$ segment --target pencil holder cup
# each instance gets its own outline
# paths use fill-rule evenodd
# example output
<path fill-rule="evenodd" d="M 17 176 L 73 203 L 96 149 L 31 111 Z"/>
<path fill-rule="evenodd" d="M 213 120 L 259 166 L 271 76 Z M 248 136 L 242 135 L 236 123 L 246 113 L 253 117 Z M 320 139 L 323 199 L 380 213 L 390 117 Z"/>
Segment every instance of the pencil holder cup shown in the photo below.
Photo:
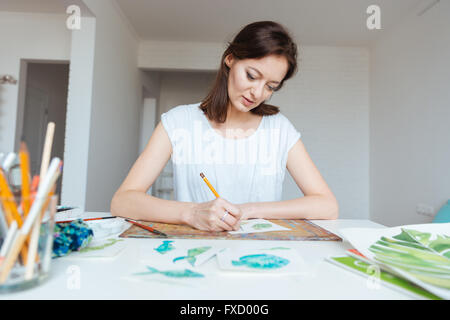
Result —
<path fill-rule="evenodd" d="M 49 276 L 52 254 L 54 225 L 57 200 L 57 196 L 53 195 L 39 199 L 37 198 L 27 202 L 26 199 L 8 199 L 0 197 L 1 203 L 0 207 L 2 223 L 2 241 L 0 257 L 0 293 L 10 293 L 28 289 L 37 286 L 46 280 Z"/>

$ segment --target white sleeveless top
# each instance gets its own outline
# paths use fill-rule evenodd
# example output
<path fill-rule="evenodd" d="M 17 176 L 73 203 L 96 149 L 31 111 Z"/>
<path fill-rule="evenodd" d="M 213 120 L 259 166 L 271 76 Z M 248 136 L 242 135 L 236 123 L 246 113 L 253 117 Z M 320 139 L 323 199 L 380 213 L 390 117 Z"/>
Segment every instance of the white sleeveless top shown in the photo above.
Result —
<path fill-rule="evenodd" d="M 236 204 L 251 202 L 272 201 L 281 201 L 283 182 L 285 175 L 288 152 L 299 139 L 301 135 L 286 117 L 280 113 L 269 116 L 263 116 L 259 126 L 250 136 L 240 139 L 226 138 L 212 128 L 206 116 L 199 107 L 200 103 L 187 105 L 181 105 L 173 108 L 161 115 L 161 121 L 171 141 L 173 152 L 171 156 L 173 167 L 174 197 L 176 201 L 193 202 L 205 202 L 213 200 L 215 196 L 200 176 L 202 171 L 220 196 L 230 202 Z"/>

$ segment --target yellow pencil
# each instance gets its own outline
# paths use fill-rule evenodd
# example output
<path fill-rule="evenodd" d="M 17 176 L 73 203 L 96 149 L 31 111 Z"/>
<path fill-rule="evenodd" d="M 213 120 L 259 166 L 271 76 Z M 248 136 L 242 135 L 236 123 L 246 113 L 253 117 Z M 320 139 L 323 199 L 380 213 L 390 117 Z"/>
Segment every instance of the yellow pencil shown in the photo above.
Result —
<path fill-rule="evenodd" d="M 213 192 L 216 197 L 216 198 L 220 198 L 220 196 L 213 187 L 203 173 L 200 173 L 201 178 L 204 180 L 212 192 Z M 225 218 L 229 213 L 227 210 L 220 220 L 223 221 L 224 221 Z"/>
<path fill-rule="evenodd" d="M 23 214 L 25 218 L 28 214 L 29 210 L 31 206 L 30 191 L 30 175 L 29 156 L 25 142 L 22 142 L 20 148 L 19 156 L 20 160 L 21 178 L 21 182 L 22 182 L 21 186 L 22 192 L 21 196 L 22 198 Z"/>
<path fill-rule="evenodd" d="M 23 222 L 20 215 L 15 202 L 13 194 L 10 189 L 7 182 L 6 178 L 2 169 L 0 169 L 0 197 L 2 200 L 5 213 L 5 217 L 7 221 L 9 227 L 13 221 L 17 222 L 19 228 L 22 226 Z M 25 244 L 21 249 L 21 255 L 22 261 L 26 261 L 28 253 L 28 248 Z"/>
<path fill-rule="evenodd" d="M 217 198 L 221 197 L 219 195 L 210 183 L 203 173 L 200 173 L 201 178 L 204 180 L 210 189 L 214 194 L 216 197 Z"/>

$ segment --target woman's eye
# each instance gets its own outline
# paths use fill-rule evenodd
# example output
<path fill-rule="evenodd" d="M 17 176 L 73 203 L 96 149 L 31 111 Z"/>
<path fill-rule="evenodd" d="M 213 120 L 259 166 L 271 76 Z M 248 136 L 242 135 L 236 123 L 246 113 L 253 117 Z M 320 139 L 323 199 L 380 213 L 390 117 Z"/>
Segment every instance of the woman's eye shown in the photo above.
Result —
<path fill-rule="evenodd" d="M 250 73 L 247 72 L 247 77 L 251 80 L 255 80 L 255 76 L 254 78 Z"/>

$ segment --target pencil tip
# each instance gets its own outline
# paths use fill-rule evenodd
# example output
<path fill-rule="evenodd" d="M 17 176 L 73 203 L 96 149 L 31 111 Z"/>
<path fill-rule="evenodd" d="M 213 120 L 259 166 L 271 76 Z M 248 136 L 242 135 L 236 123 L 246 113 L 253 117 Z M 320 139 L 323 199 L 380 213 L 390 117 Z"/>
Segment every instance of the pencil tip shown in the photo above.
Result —
<path fill-rule="evenodd" d="M 203 173 L 200 173 L 200 175 L 203 179 L 205 177 Z"/>

